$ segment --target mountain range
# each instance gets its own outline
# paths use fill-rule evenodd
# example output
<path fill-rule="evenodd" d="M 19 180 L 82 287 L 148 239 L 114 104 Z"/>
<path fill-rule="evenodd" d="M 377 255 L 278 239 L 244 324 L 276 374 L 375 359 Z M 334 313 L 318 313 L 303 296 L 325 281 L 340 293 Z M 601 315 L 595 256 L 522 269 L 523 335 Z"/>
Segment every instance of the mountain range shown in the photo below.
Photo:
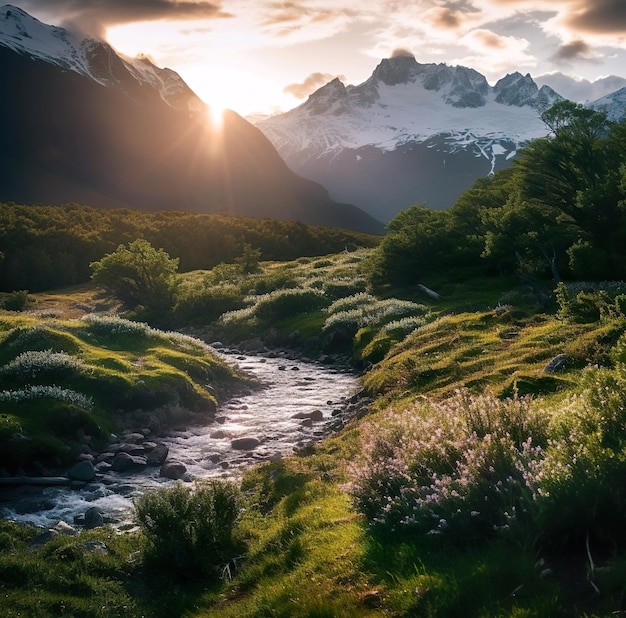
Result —
<path fill-rule="evenodd" d="M 475 180 L 510 164 L 519 149 L 531 139 L 547 135 L 540 113 L 564 97 L 546 84 L 539 87 L 530 75 L 517 72 L 507 75 L 491 86 L 483 75 L 470 68 L 440 64 L 421 64 L 411 55 L 399 55 L 381 61 L 367 80 L 358 86 L 345 85 L 338 79 L 334 79 L 310 95 L 307 101 L 293 110 L 258 121 L 257 126 L 267 135 L 292 170 L 324 185 L 335 199 L 356 203 L 378 219 L 386 222 L 409 205 L 422 202 L 434 209 L 448 208 Z M 608 110 L 610 117 L 619 118 L 624 110 L 624 98 L 616 93 L 591 104 Z"/>
<path fill-rule="evenodd" d="M 121 56 L 105 42 L 84 38 L 62 28 L 45 25 L 15 6 L 0 6 L 0 77 L 4 94 L 0 99 L 0 200 L 5 202 L 54 204 L 78 202 L 97 207 L 119 207 L 152 210 L 181 210 L 278 218 L 376 233 L 382 232 L 382 224 L 356 206 L 334 202 L 325 188 L 291 171 L 261 131 L 233 112 L 226 112 L 222 123 L 211 122 L 207 107 L 174 71 L 158 68 L 146 58 L 130 59 Z"/>

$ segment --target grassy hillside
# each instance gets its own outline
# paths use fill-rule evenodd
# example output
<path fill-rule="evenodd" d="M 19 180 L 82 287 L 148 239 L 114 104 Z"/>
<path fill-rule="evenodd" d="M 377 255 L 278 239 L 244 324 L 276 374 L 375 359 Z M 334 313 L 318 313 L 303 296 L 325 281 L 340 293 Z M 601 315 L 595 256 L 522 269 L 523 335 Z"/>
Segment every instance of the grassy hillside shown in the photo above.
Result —
<path fill-rule="evenodd" d="M 215 411 L 218 398 L 222 398 L 242 380 L 201 342 L 177 333 L 161 332 L 143 324 L 105 315 L 86 314 L 79 318 L 54 317 L 50 314 L 24 313 L 0 311 L 0 400 L 2 407 L 0 438 L 0 467 L 11 473 L 44 468 L 57 469 L 72 463 L 81 446 L 79 435 L 90 435 L 95 446 L 107 439 L 111 431 L 146 426 L 162 430 L 182 420 L 210 418 Z"/>
<path fill-rule="evenodd" d="M 261 262 L 251 275 L 228 265 L 181 275 L 180 286 L 207 302 L 230 294 L 244 305 L 204 323 L 190 303 L 185 321 L 194 321 L 196 332 L 233 341 L 262 339 L 267 345 L 289 345 L 317 356 L 348 355 L 363 371 L 364 388 L 373 401 L 366 417 L 353 420 L 344 432 L 295 456 L 251 470 L 242 481 L 244 508 L 232 531 L 237 554 L 220 564 L 217 577 L 199 577 L 150 562 L 146 538 L 138 533 L 117 537 L 108 530 L 63 538 L 29 551 L 34 533 L 2 522 L 0 582 L 5 615 L 40 615 L 241 617 L 282 616 L 516 616 L 523 617 L 608 616 L 626 612 L 625 495 L 622 482 L 626 471 L 626 337 L 626 321 L 617 287 L 561 290 L 549 306 L 513 278 L 442 278 L 423 281 L 442 296 L 436 301 L 417 287 L 376 295 L 366 282 L 367 249 L 287 262 Z M 14 376 L 13 364 L 27 348 L 7 348 L 24 333 L 45 332 L 39 347 L 80 359 L 80 368 L 72 367 L 73 383 L 98 406 L 108 407 L 99 393 L 111 390 L 97 386 L 154 380 L 173 386 L 209 373 L 219 383 L 223 374 L 189 342 L 119 319 L 63 319 L 4 312 L 1 371 Z M 34 296 L 32 310 L 70 305 L 72 297 Z M 92 538 L 106 544 L 106 557 L 89 554 L 84 544 Z M 548 361 L 562 354 L 566 364 L 556 373 L 545 372 Z M 204 403 L 208 398 L 192 384 L 193 400 Z M 66 370 L 66 356 L 55 356 L 59 371 Z M 110 337 L 113 324 L 119 324 L 119 337 Z M 18 567 L 26 579 L 12 577 Z M 16 422 L 18 409 L 6 421 Z"/>

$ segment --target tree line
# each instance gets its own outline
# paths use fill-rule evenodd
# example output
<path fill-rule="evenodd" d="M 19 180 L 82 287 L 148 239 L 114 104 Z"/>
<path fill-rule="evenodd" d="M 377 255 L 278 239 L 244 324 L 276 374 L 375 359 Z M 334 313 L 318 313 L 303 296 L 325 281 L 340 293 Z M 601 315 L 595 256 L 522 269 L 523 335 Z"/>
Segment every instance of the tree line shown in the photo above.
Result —
<path fill-rule="evenodd" d="M 485 274 L 516 274 L 526 280 L 552 279 L 555 284 L 564 279 L 593 280 L 626 278 L 626 123 L 610 122 L 605 114 L 568 101 L 561 101 L 543 113 L 542 118 L 550 132 L 547 137 L 534 140 L 522 149 L 512 166 L 478 180 L 447 211 L 433 211 L 422 205 L 415 205 L 402 212 L 388 224 L 387 233 L 370 264 L 370 277 L 376 283 L 412 284 L 433 272 L 470 269 Z"/>
<path fill-rule="evenodd" d="M 91 276 L 90 264 L 121 246 L 142 238 L 178 259 L 180 271 L 211 268 L 221 262 L 231 262 L 242 256 L 250 247 L 258 251 L 262 260 L 287 260 L 376 245 L 380 238 L 345 230 L 307 225 L 299 222 L 221 215 L 178 212 L 150 212 L 121 209 L 103 210 L 77 204 L 54 206 L 17 204 L 0 204 L 0 291 L 27 290 L 34 292 L 87 282 Z"/>

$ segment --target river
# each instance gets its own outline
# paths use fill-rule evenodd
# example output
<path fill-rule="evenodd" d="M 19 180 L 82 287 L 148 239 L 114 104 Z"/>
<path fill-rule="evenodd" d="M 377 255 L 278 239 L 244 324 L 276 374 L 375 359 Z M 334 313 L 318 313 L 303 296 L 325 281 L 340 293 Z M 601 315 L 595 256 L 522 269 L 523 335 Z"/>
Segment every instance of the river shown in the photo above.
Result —
<path fill-rule="evenodd" d="M 359 389 L 359 378 L 346 368 L 297 359 L 284 354 L 261 355 L 244 353 L 234 350 L 220 350 L 219 354 L 256 378 L 264 387 L 228 401 L 219 407 L 215 422 L 207 425 L 189 427 L 158 439 L 169 447 L 168 461 L 174 460 L 183 463 L 187 469 L 186 480 L 191 480 L 213 477 L 237 479 L 251 466 L 292 454 L 297 450 L 326 437 L 339 427 L 355 409 L 349 402 Z M 129 473 L 109 472 L 80 489 L 61 487 L 5 489 L 0 490 L 0 514 L 5 518 L 50 527 L 62 521 L 71 525 L 91 507 L 96 507 L 108 523 L 118 527 L 132 526 L 133 499 L 150 488 L 165 486 L 174 482 L 159 476 L 159 467 L 147 467 L 143 472 Z M 232 447 L 233 440 L 248 438 L 257 446 L 248 450 L 239 450 Z"/>

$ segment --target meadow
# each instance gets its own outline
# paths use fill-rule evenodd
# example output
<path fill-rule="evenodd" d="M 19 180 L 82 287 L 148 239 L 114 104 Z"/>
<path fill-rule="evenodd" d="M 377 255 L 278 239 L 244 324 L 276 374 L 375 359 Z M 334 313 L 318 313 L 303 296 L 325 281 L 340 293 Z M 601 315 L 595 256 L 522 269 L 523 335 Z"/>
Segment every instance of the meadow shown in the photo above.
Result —
<path fill-rule="evenodd" d="M 32 544 L 40 531 L 1 521 L 0 604 L 6 616 L 345 616 L 612 616 L 625 611 L 624 516 L 626 343 L 621 284 L 579 284 L 544 290 L 550 302 L 516 277 L 464 273 L 464 277 L 436 274 L 421 281 L 441 296 L 436 301 L 417 286 L 372 286 L 372 248 L 281 262 L 241 261 L 176 275 L 176 303 L 170 316 L 172 331 L 192 323 L 194 333 L 207 340 L 258 341 L 269 347 L 290 347 L 315 358 L 347 358 L 362 374 L 364 393 L 372 399 L 368 414 L 353 421 L 340 433 L 289 458 L 252 469 L 238 486 L 208 488 L 195 497 L 175 488 L 137 505 L 137 515 L 152 513 L 137 532 L 118 534 L 106 528 Z M 167 396 L 191 379 L 192 402 L 209 400 L 197 383 L 234 384 L 194 341 L 130 321 L 132 310 L 123 317 L 79 317 L 73 296 L 90 309 L 101 292 L 88 286 L 66 292 L 29 295 L 23 311 L 2 311 L 1 368 L 4 396 L 14 407 L 2 422 L 27 424 L 33 399 L 24 394 L 30 383 L 52 386 L 59 375 L 73 392 L 90 401 L 61 401 L 86 417 L 114 405 L 103 396 L 123 397 L 132 380 L 165 385 Z M 558 372 L 545 372 L 547 363 L 562 354 L 565 362 Z"/>

